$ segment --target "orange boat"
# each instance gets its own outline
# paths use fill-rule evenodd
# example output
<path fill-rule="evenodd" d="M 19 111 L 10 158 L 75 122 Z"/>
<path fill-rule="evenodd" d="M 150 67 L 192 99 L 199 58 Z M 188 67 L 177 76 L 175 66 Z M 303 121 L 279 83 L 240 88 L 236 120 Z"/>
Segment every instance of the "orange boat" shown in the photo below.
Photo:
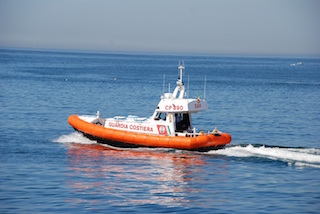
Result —
<path fill-rule="evenodd" d="M 184 66 L 179 64 L 180 76 L 177 81 L 177 85 L 173 93 L 165 93 L 162 97 L 153 115 L 149 118 L 143 118 L 135 116 L 117 116 L 113 118 L 100 118 L 99 110 L 96 116 L 81 115 L 83 116 L 73 115 L 69 116 L 68 121 L 71 126 L 76 130 L 82 133 L 91 140 L 95 140 L 100 143 L 107 144 L 114 147 L 126 147 L 133 148 L 140 147 L 163 148 L 170 148 L 187 150 L 204 151 L 223 148 L 227 144 L 231 142 L 231 134 L 219 132 L 216 128 L 211 132 L 206 133 L 202 132 L 197 132 L 195 127 L 192 126 L 192 119 L 191 114 L 199 112 L 208 109 L 208 105 L 206 101 L 199 98 L 195 99 L 185 98 L 185 87 L 182 78 Z"/>

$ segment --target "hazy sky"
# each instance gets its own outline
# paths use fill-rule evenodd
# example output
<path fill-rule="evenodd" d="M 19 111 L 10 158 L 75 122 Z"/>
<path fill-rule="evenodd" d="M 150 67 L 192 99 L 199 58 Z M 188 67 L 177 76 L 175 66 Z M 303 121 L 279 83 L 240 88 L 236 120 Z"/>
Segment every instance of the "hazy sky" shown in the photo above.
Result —
<path fill-rule="evenodd" d="M 320 1 L 315 0 L 179 0 L 53 0 L 0 0 L 0 47 L 20 47 L 114 51 L 137 51 L 150 52 L 223 54 L 296 55 L 320 55 Z"/>

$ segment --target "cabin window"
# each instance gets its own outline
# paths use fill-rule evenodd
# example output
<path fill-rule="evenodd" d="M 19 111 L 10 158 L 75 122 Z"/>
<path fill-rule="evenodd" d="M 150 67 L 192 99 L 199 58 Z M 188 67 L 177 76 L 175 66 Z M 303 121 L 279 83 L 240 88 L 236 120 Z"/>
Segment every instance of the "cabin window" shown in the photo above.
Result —
<path fill-rule="evenodd" d="M 166 121 L 166 113 L 164 112 L 157 112 L 156 117 L 155 115 L 155 120 L 161 120 Z"/>
<path fill-rule="evenodd" d="M 187 113 L 176 113 L 175 115 L 176 127 L 176 131 L 179 132 L 187 131 L 191 130 L 189 114 Z"/>

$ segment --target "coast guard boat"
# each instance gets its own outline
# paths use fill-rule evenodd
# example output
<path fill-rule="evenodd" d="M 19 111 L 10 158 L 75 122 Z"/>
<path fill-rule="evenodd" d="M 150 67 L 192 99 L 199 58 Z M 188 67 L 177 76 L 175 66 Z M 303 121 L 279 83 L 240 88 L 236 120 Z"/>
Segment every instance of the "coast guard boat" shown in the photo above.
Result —
<path fill-rule="evenodd" d="M 192 99 L 185 97 L 185 86 L 182 80 L 182 75 L 185 68 L 183 64 L 178 66 L 180 75 L 176 83 L 176 87 L 172 93 L 164 93 L 152 116 L 148 118 L 143 118 L 135 116 L 117 116 L 113 118 L 100 118 L 100 114 L 98 110 L 97 115 L 90 116 L 86 115 L 71 115 L 68 119 L 69 124 L 77 131 L 82 133 L 91 140 L 95 140 L 99 143 L 107 144 L 114 147 L 129 148 L 145 147 L 158 148 L 170 148 L 186 150 L 202 151 L 206 151 L 223 148 L 227 144 L 231 142 L 231 134 L 219 132 L 216 128 L 211 132 L 206 133 L 202 132 L 197 132 L 196 128 L 192 126 L 192 114 L 208 109 L 208 105 L 206 101 L 200 98 Z"/>

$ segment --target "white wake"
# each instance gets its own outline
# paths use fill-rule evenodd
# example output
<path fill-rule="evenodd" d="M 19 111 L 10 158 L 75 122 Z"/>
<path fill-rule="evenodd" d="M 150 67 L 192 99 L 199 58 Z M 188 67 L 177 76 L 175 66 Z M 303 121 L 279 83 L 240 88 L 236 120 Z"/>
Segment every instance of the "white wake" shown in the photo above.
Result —
<path fill-rule="evenodd" d="M 239 145 L 234 146 L 230 147 L 227 147 L 223 149 L 211 151 L 207 152 L 210 154 L 215 154 L 228 156 L 233 157 L 255 157 L 281 161 L 288 163 L 288 165 L 294 165 L 300 167 L 311 167 L 320 168 L 320 149 L 312 148 L 286 148 L 272 147 L 260 146 L 256 147 L 250 144 L 245 146 Z"/>
<path fill-rule="evenodd" d="M 58 138 L 54 140 L 53 141 L 53 142 L 67 144 L 71 143 L 88 144 L 95 144 L 98 142 L 89 139 L 84 136 L 80 133 L 78 132 L 74 132 L 66 135 L 63 135 Z"/>
<path fill-rule="evenodd" d="M 223 149 L 209 151 L 207 154 L 222 155 L 232 157 L 253 157 L 262 158 L 280 161 L 285 162 L 289 165 L 293 165 L 299 167 L 307 167 L 320 168 L 320 148 L 283 148 L 279 147 L 259 146 L 254 146 L 249 144 L 247 145 L 238 145 L 227 147 Z M 65 144 L 77 143 L 80 144 L 97 144 L 97 142 L 89 139 L 85 137 L 80 132 L 74 132 L 69 134 L 61 136 L 53 141 L 53 142 Z M 140 150 L 139 148 L 135 150 Z M 145 149 L 142 149 L 143 152 Z"/>

